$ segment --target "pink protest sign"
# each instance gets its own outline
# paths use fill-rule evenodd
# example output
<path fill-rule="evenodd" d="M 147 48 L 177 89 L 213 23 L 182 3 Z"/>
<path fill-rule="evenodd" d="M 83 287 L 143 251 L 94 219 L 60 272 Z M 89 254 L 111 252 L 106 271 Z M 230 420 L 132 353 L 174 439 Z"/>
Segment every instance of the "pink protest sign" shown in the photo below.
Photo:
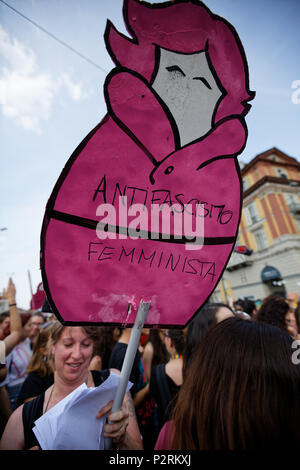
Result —
<path fill-rule="evenodd" d="M 197 1 L 175 1 L 158 4 L 125 0 L 123 10 L 129 37 L 119 33 L 108 20 L 105 35 L 106 47 L 117 66 L 107 76 L 104 86 L 107 114 L 102 121 L 84 140 L 69 159 L 56 184 L 47 205 L 42 231 L 41 260 L 43 284 L 53 311 L 63 323 L 73 325 L 88 324 L 133 325 L 140 300 L 152 302 L 144 325 L 150 327 L 184 326 L 208 299 L 220 279 L 235 245 L 241 213 L 242 189 L 240 172 L 237 157 L 246 146 L 247 132 L 245 117 L 255 94 L 249 90 L 248 66 L 243 48 L 234 27 Z"/>

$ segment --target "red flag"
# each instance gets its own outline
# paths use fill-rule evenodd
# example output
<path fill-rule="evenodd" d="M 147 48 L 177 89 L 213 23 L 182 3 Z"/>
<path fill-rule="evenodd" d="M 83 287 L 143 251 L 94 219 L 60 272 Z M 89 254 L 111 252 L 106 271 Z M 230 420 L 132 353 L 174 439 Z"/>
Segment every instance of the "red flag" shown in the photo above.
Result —
<path fill-rule="evenodd" d="M 33 296 L 30 307 L 32 309 L 39 309 L 42 307 L 46 296 L 45 295 L 45 291 L 44 291 L 42 282 L 38 284 L 37 291 Z M 33 301 L 34 299 L 34 303 Z"/>

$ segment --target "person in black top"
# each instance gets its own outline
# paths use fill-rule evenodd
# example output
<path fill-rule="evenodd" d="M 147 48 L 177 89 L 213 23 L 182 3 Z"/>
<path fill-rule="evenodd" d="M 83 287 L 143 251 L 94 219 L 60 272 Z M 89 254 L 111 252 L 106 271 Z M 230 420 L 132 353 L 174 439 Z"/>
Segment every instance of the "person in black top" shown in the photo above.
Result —
<path fill-rule="evenodd" d="M 113 368 L 121 371 L 125 356 L 130 337 L 131 331 L 130 327 L 125 329 L 121 330 L 121 334 L 117 342 L 113 348 L 110 356 L 109 363 L 109 368 Z M 141 387 L 141 381 L 142 381 L 140 365 L 141 360 L 141 356 L 139 350 L 137 350 L 134 360 L 133 365 L 129 379 L 133 384 L 132 388 L 130 390 L 132 397 L 134 398 L 137 392 Z"/>
<path fill-rule="evenodd" d="M 116 327 L 102 326 L 98 328 L 98 338 L 95 342 L 94 347 L 94 351 L 92 359 L 90 365 L 90 370 L 103 370 L 109 368 L 109 361 L 112 350 L 118 339 L 120 335 L 120 329 Z"/>
<path fill-rule="evenodd" d="M 54 366 L 54 384 L 37 398 L 17 408 L 11 416 L 4 431 L 0 444 L 0 449 L 11 450 L 38 449 L 32 430 L 32 419 L 37 418 L 49 410 L 84 382 L 89 387 L 95 387 L 106 378 L 103 370 L 98 377 L 88 369 L 93 350 L 95 335 L 95 327 L 75 327 L 63 326 L 58 322 L 51 332 L 50 351 Z M 104 437 L 111 438 L 114 445 L 120 450 L 142 450 L 143 448 L 130 394 L 126 393 L 121 409 L 115 413 L 111 413 L 112 402 L 110 402 L 98 412 L 96 419 L 108 414 L 109 423 L 104 425 Z"/>
<path fill-rule="evenodd" d="M 182 356 L 184 349 L 184 335 L 183 330 L 170 329 L 164 332 L 166 348 L 170 355 L 170 360 L 165 364 L 159 364 L 153 368 L 150 380 L 150 394 L 153 396 L 157 406 L 158 424 L 158 432 L 169 418 L 172 410 L 176 401 L 176 398 L 182 384 L 183 378 L 182 374 L 183 362 Z"/>
<path fill-rule="evenodd" d="M 45 399 L 45 392 L 42 392 L 39 396 L 25 403 L 23 407 L 22 418 L 24 430 L 25 449 L 31 449 L 40 445 L 38 442 L 35 435 L 32 430 L 35 424 L 34 424 L 37 419 L 42 416 Z M 95 388 L 100 385 L 108 378 L 109 374 L 109 370 L 99 371 L 95 371 L 91 371 L 91 373 Z"/>
<path fill-rule="evenodd" d="M 145 378 L 144 368 L 141 355 L 138 348 L 137 349 L 129 379 L 134 384 L 130 390 L 132 396 L 137 418 L 139 428 L 143 441 L 144 450 L 153 449 L 155 441 L 152 437 L 155 435 L 153 419 L 153 405 L 151 397 L 149 397 L 149 383 L 146 383 Z M 131 329 L 127 328 L 121 331 L 121 335 L 118 341 L 114 347 L 110 358 L 109 365 L 111 368 L 115 368 L 121 371 L 130 337 L 131 333 Z"/>

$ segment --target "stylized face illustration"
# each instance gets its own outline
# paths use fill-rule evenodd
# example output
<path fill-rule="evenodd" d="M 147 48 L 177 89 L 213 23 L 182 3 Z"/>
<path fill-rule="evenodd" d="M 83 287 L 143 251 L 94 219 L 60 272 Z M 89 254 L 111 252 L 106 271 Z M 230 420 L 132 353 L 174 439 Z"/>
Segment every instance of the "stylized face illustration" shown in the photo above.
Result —
<path fill-rule="evenodd" d="M 152 85 L 155 90 L 169 108 L 176 122 L 180 136 L 181 146 L 182 146 L 206 134 L 212 128 L 212 120 L 216 106 L 222 95 L 222 91 L 219 87 L 209 66 L 206 54 L 204 51 L 192 54 L 183 54 L 162 49 L 160 51 L 160 62 L 158 72 Z"/>

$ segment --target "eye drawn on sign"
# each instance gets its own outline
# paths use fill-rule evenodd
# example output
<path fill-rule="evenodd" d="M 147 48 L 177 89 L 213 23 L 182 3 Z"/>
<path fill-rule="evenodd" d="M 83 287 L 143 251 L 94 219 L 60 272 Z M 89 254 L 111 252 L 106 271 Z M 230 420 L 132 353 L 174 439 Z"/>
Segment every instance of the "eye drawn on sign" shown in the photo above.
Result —
<path fill-rule="evenodd" d="M 245 118 L 255 93 L 249 90 L 248 65 L 242 44 L 233 26 L 224 19 L 212 13 L 202 2 L 177 0 L 158 4 L 124 0 L 123 13 L 129 36 L 119 33 L 108 19 L 104 37 L 107 49 L 116 66 L 107 76 L 104 85 L 107 114 L 98 126 L 88 135 L 71 156 L 57 181 L 47 205 L 41 236 L 41 267 L 44 287 L 53 311 L 63 323 L 73 325 L 95 324 L 132 326 L 141 298 L 152 303 L 144 326 L 155 327 L 183 327 L 210 296 L 220 279 L 235 245 L 241 213 L 242 188 L 238 157 L 245 148 L 247 137 Z"/>

